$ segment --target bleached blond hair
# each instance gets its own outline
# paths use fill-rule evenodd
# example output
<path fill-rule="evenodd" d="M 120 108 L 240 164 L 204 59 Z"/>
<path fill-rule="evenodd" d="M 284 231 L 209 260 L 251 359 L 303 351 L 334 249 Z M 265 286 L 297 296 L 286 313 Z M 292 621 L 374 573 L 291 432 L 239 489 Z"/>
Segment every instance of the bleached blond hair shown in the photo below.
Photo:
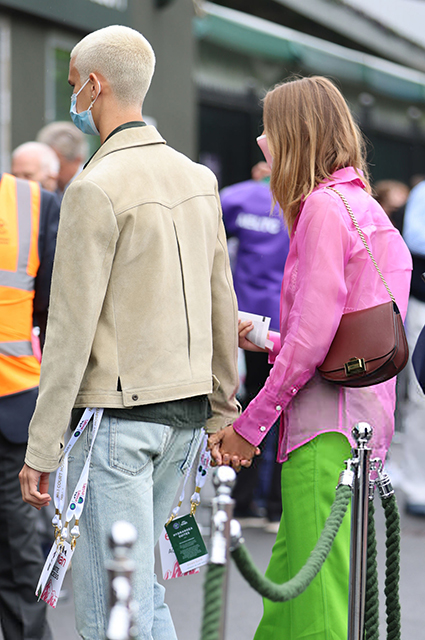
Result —
<path fill-rule="evenodd" d="M 93 32 L 84 37 L 71 51 L 71 55 L 82 82 L 86 81 L 90 73 L 100 73 L 107 79 L 116 98 L 122 105 L 129 106 L 142 105 L 144 99 L 149 88 L 155 68 L 155 54 L 150 44 L 144 36 L 137 31 L 128 27 L 117 25 L 112 25 Z"/>

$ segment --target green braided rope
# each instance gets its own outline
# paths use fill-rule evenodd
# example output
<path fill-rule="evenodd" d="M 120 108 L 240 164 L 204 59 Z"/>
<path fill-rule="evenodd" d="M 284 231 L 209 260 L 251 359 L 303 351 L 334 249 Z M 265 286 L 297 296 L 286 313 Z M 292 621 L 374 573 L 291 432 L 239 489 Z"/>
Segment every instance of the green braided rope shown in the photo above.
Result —
<path fill-rule="evenodd" d="M 337 488 L 335 499 L 329 516 L 316 546 L 311 553 L 306 563 L 294 577 L 284 584 L 276 584 L 263 576 L 253 562 L 252 558 L 243 544 L 232 552 L 232 556 L 240 572 L 254 590 L 264 597 L 275 602 L 283 602 L 295 598 L 306 589 L 320 570 L 328 555 L 348 507 L 351 496 L 351 487 L 344 485 Z"/>
<path fill-rule="evenodd" d="M 206 572 L 204 586 L 204 604 L 202 625 L 201 640 L 219 640 L 220 625 L 223 605 L 223 583 L 226 570 L 226 565 L 209 564 Z"/>
<path fill-rule="evenodd" d="M 369 507 L 367 541 L 367 559 L 366 582 L 365 617 L 365 635 L 368 640 L 378 640 L 379 636 L 379 596 L 377 566 L 377 556 L 376 535 L 374 515 L 375 510 L 373 501 L 369 501 Z"/>
<path fill-rule="evenodd" d="M 401 616 L 399 596 L 400 564 L 400 518 L 395 495 L 393 495 L 388 498 L 383 498 L 382 503 L 385 514 L 387 536 L 386 537 L 386 568 L 385 587 L 387 623 L 387 640 L 400 640 L 401 636 Z"/>

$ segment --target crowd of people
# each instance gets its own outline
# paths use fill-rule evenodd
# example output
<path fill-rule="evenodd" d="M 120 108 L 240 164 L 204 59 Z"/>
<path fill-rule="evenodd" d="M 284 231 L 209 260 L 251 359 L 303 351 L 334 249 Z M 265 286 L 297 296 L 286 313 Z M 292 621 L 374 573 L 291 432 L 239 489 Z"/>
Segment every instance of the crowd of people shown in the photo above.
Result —
<path fill-rule="evenodd" d="M 277 534 L 267 574 L 275 583 L 287 581 L 303 566 L 322 529 L 333 500 L 336 480 L 354 444 L 350 430 L 358 420 L 373 423 L 372 453 L 384 462 L 394 433 L 396 379 L 360 388 L 330 384 L 317 371 L 329 350 L 343 315 L 388 302 L 388 295 L 343 202 L 347 200 L 406 321 L 411 348 L 425 321 L 425 245 L 422 198 L 425 180 L 410 190 L 401 183 L 377 184 L 374 198 L 361 134 L 339 89 L 325 77 L 293 78 L 268 91 L 264 101 L 262 148 L 267 162 L 254 166 L 252 179 L 219 191 L 214 173 L 169 147 L 154 126 L 145 123 L 141 109 L 155 69 L 155 54 L 147 39 L 131 28 L 110 25 L 83 38 L 71 51 L 68 81 L 72 88 L 70 111 L 72 122 L 51 123 L 12 153 L 11 174 L 2 174 L 0 185 L 1 236 L 0 243 L 0 472 L 2 490 L 0 540 L 0 623 L 5 640 L 52 639 L 44 605 L 33 594 L 44 560 L 37 534 L 37 510 L 53 509 L 49 477 L 62 464 L 66 431 L 79 435 L 67 459 L 70 492 L 85 480 L 79 534 L 72 563 L 76 627 L 83 640 L 104 639 L 108 620 L 107 537 L 116 519 L 130 520 L 141 533 L 134 547 L 134 598 L 139 605 L 136 624 L 139 639 L 172 640 L 177 635 L 154 570 L 154 548 L 171 511 L 179 484 L 196 457 L 205 427 L 214 464 L 231 465 L 240 473 L 234 493 L 237 516 L 267 515 L 269 528 Z M 346 638 L 348 613 L 349 521 L 346 517 L 319 577 L 292 603 L 264 602 L 264 614 L 254 638 L 296 640 Z M 409 370 L 407 392 L 398 396 L 404 404 L 405 461 L 403 485 L 410 514 L 425 516 L 425 476 L 420 458 L 425 446 L 424 395 Z M 271 318 L 268 346 L 251 343 L 252 321 L 238 321 L 238 310 Z M 86 407 L 102 409 L 100 424 L 80 425 Z M 100 137 L 99 149 L 88 159 L 86 132 Z M 239 383 L 238 348 L 245 352 L 245 385 Z M 226 248 L 229 237 L 238 243 L 231 262 Z"/>

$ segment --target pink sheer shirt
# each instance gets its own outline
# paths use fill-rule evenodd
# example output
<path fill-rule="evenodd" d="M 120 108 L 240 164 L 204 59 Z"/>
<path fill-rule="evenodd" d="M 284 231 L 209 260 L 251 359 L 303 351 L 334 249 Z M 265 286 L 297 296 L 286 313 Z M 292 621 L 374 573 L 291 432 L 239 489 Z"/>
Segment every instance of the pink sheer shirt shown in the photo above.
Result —
<path fill-rule="evenodd" d="M 273 335 L 274 348 L 269 360 L 274 365 L 264 387 L 233 424 L 235 431 L 254 445 L 258 445 L 277 419 L 281 416 L 278 455 L 278 461 L 285 462 L 289 453 L 324 432 L 342 432 L 354 447 L 351 431 L 356 422 L 365 421 L 372 425 L 374 432 L 372 440 L 373 455 L 384 460 L 393 435 L 395 399 L 395 378 L 379 385 L 359 389 L 335 386 L 322 380 L 316 369 L 323 362 L 338 327 L 342 314 L 388 302 L 389 296 L 362 242 L 340 197 L 326 187 L 335 187 L 344 194 L 350 205 L 404 318 L 406 314 L 412 266 L 410 254 L 402 238 L 378 203 L 365 191 L 363 183 L 353 168 L 349 167 L 335 172 L 330 180 L 318 186 L 302 204 L 291 234 L 291 241 L 282 284 L 280 318 L 280 335 Z"/>

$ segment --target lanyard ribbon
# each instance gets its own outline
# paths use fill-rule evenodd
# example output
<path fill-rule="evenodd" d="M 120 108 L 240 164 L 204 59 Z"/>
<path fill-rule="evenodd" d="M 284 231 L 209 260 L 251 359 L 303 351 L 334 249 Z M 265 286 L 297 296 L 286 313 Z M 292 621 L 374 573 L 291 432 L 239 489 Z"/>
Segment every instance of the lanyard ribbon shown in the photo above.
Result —
<path fill-rule="evenodd" d="M 80 533 L 78 524 L 85 504 L 90 463 L 94 444 L 103 413 L 103 409 L 99 408 L 93 409 L 87 408 L 66 446 L 61 464 L 56 473 L 54 493 L 55 514 L 51 522 L 55 528 L 55 536 L 58 541 L 69 539 L 69 525 L 74 517 L 75 519 L 75 526 L 71 529 L 72 543 L 73 547 Z M 64 526 L 62 523 L 62 518 L 65 504 L 68 469 L 68 462 L 69 454 L 75 444 L 84 432 L 92 416 L 94 416 L 93 421 L 92 437 L 90 449 L 85 464 L 73 493 L 66 512 Z"/>
<path fill-rule="evenodd" d="M 200 504 L 200 492 L 205 483 L 208 471 L 211 456 L 210 451 L 207 450 L 208 436 L 204 434 L 199 460 L 199 464 L 197 470 L 195 484 L 195 491 L 191 497 L 191 514 L 193 515 L 196 511 L 197 506 Z M 194 462 L 193 460 L 185 475 L 181 493 L 177 506 L 172 510 L 172 514 L 167 522 L 167 525 L 172 520 L 178 516 L 182 504 L 185 496 L 185 487 L 192 470 Z"/>
<path fill-rule="evenodd" d="M 195 486 L 195 490 L 191 498 L 191 514 L 194 514 L 201 501 L 200 496 L 200 492 L 205 483 L 210 463 L 211 455 L 209 450 L 207 450 L 208 440 L 207 434 L 204 434 L 201 451 L 199 458 L 199 462 L 196 475 Z"/>

